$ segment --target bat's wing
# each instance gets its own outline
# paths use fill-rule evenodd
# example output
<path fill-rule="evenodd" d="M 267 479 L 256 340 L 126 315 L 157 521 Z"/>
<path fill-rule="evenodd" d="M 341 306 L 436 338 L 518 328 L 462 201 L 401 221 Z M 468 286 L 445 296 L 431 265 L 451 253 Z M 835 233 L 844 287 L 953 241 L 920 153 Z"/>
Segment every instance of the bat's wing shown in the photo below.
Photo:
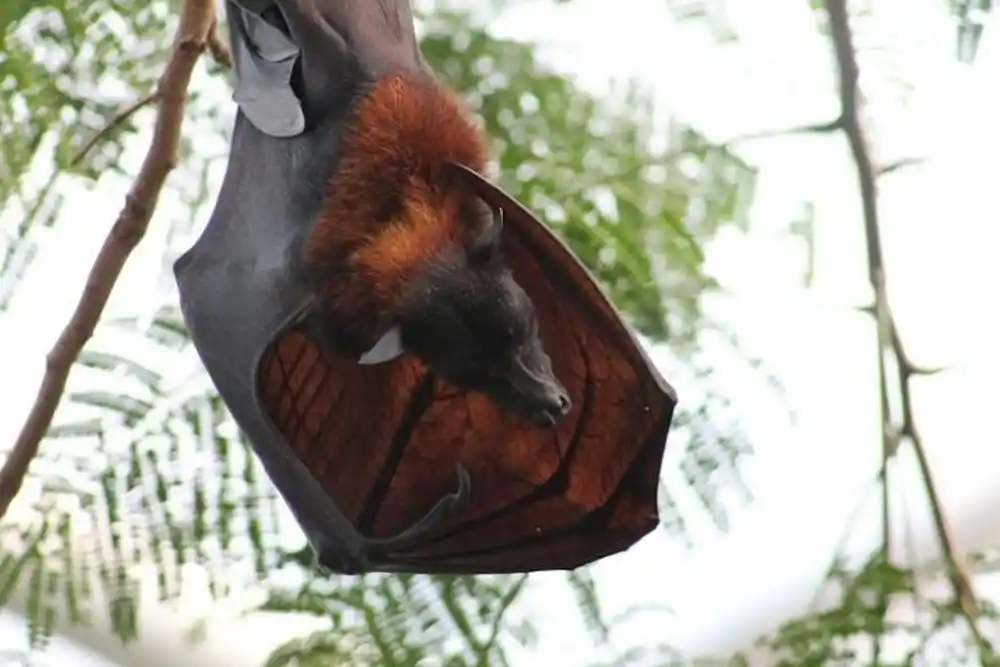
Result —
<path fill-rule="evenodd" d="M 329 567 L 345 572 L 368 569 L 371 550 L 392 547 L 365 539 L 341 513 L 331 497 L 289 445 L 288 437 L 263 409 L 256 389 L 260 358 L 275 338 L 309 312 L 311 294 L 298 270 L 296 259 L 301 239 L 321 203 L 323 189 L 348 103 L 361 86 L 360 72 L 376 72 L 383 64 L 371 58 L 380 53 L 404 54 L 413 46 L 405 34 L 386 29 L 379 45 L 362 45 L 361 38 L 374 38 L 381 24 L 366 14 L 353 23 L 347 10 L 353 5 L 378 6 L 383 3 L 352 3 L 345 0 L 228 0 L 232 47 L 240 64 L 236 97 L 239 104 L 227 169 L 213 213 L 202 235 L 174 265 L 183 316 L 198 352 L 217 389 L 316 551 L 323 554 Z M 460 494 L 442 496 L 425 525 L 451 508 L 467 491 L 467 476 L 459 474 Z"/>
<path fill-rule="evenodd" d="M 256 368 L 263 351 L 279 331 L 308 308 L 310 295 L 297 279 L 290 263 L 297 232 L 294 221 L 303 219 L 296 211 L 292 179 L 296 173 L 282 174 L 282 166 L 289 167 L 294 150 L 307 140 L 300 137 L 279 142 L 256 129 L 243 115 L 238 115 L 233 135 L 229 166 L 213 213 L 200 239 L 174 264 L 182 312 L 196 349 L 217 389 L 272 479 L 314 545 L 326 536 L 337 539 L 347 561 L 364 562 L 365 542 L 342 516 L 305 467 L 288 449 L 285 439 L 259 407 L 255 389 Z"/>
<path fill-rule="evenodd" d="M 386 364 L 364 366 L 320 348 L 304 324 L 290 326 L 264 354 L 258 379 L 261 405 L 321 487 L 360 533 L 382 538 L 397 534 L 418 521 L 453 487 L 456 460 L 472 477 L 470 506 L 410 542 L 371 556 L 372 569 L 388 571 L 479 573 L 571 569 L 627 548 L 656 526 L 658 481 L 662 456 L 676 399 L 673 390 L 662 380 L 595 282 L 562 243 L 521 206 L 474 172 L 464 171 L 486 202 L 505 209 L 504 251 L 516 277 L 534 301 L 546 350 L 550 353 L 556 375 L 571 393 L 574 409 L 553 429 L 537 428 L 505 414 L 482 395 L 457 390 L 431 374 L 408 355 Z"/>

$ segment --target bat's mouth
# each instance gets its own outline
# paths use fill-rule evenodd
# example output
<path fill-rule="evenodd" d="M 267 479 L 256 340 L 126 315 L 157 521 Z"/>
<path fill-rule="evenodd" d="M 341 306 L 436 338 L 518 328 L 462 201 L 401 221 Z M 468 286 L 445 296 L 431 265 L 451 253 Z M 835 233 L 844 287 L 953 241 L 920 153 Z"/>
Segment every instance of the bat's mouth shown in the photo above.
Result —
<path fill-rule="evenodd" d="M 517 409 L 535 424 L 542 427 L 553 427 L 572 408 L 572 403 L 567 392 L 558 382 L 549 382 L 534 384 L 529 387 L 512 385 L 516 396 Z"/>
<path fill-rule="evenodd" d="M 572 402 L 567 391 L 555 378 L 543 379 L 528 375 L 515 378 L 490 376 L 472 379 L 468 375 L 460 379 L 454 384 L 482 393 L 500 407 L 515 413 L 539 427 L 552 427 L 572 409 Z"/>
<path fill-rule="evenodd" d="M 571 409 L 571 403 L 565 392 L 555 394 L 554 398 L 548 398 L 536 405 L 529 415 L 532 420 L 536 425 L 544 427 L 552 427 Z"/>
<path fill-rule="evenodd" d="M 571 410 L 572 404 L 569 394 L 552 372 L 551 365 L 547 356 L 543 353 L 531 358 L 518 357 L 505 375 L 502 383 L 507 391 L 512 406 L 539 427 L 552 427 Z"/>
<path fill-rule="evenodd" d="M 521 357 L 497 370 L 485 369 L 481 366 L 468 365 L 459 372 L 446 365 L 425 362 L 441 376 L 456 387 L 477 392 L 487 397 L 498 407 L 510 411 L 540 427 L 552 427 L 572 409 L 572 402 L 568 392 L 551 371 L 551 366 L 547 356 L 543 356 L 539 362 L 529 365 Z"/>

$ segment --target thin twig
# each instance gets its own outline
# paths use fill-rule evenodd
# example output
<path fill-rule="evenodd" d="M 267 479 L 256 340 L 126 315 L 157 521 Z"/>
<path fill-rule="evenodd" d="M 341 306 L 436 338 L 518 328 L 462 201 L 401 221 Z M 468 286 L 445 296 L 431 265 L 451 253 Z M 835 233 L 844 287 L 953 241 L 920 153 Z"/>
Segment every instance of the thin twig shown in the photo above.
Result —
<path fill-rule="evenodd" d="M 96 133 L 78 152 L 72 159 L 71 164 L 76 165 L 104 138 L 127 120 L 139 110 L 159 100 L 160 96 L 159 91 L 154 91 L 139 98 L 121 110 Z"/>
<path fill-rule="evenodd" d="M 831 121 L 783 128 L 760 130 L 737 135 L 717 143 L 716 147 L 725 150 L 733 150 L 738 144 L 753 141 L 816 134 L 826 134 L 841 129 L 841 119 L 835 119 Z M 688 152 L 684 150 L 677 150 L 665 156 L 668 160 L 682 157 Z"/>
<path fill-rule="evenodd" d="M 105 305 L 129 255 L 144 235 L 168 174 L 175 165 L 191 75 L 200 54 L 204 51 L 215 8 L 213 0 L 185 0 L 175 40 L 165 69 L 159 80 L 156 93 L 160 99 L 151 145 L 126 200 L 93 265 L 75 311 L 46 359 L 45 375 L 31 410 L 0 472 L 0 519 L 4 516 L 22 484 L 30 464 L 36 455 L 62 396 L 70 370 L 82 348 L 91 337 Z"/>
<path fill-rule="evenodd" d="M 896 360 L 902 415 L 898 437 L 907 439 L 914 449 L 930 504 L 934 523 L 948 571 L 948 577 L 961 614 L 976 643 L 982 664 L 994 653 L 991 644 L 983 635 L 977 623 L 979 609 L 971 582 L 955 549 L 920 433 L 916 426 L 912 401 L 911 383 L 917 372 L 906 353 L 888 302 L 885 283 L 885 271 L 877 206 L 876 173 L 860 118 L 858 95 L 858 80 L 859 72 L 845 0 L 824 0 L 837 63 L 843 126 L 856 167 L 858 184 L 861 192 L 870 281 L 874 291 L 876 318 L 879 324 L 879 345 L 883 352 L 889 352 Z"/>
<path fill-rule="evenodd" d="M 812 134 L 826 134 L 841 129 L 842 124 L 839 118 L 823 123 L 810 124 L 786 128 L 762 130 L 735 136 L 723 142 L 723 146 L 730 147 L 736 144 L 756 140 Z"/>
<path fill-rule="evenodd" d="M 888 175 L 910 167 L 918 166 L 926 162 L 926 158 L 918 157 L 913 157 L 909 158 L 905 158 L 883 165 L 878 169 L 877 174 L 880 177 Z"/>

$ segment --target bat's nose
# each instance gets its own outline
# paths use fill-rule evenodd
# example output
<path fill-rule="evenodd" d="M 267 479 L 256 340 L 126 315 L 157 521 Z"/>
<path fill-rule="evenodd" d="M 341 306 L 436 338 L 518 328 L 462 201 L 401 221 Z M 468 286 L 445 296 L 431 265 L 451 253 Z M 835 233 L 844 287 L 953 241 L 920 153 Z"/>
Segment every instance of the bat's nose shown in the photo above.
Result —
<path fill-rule="evenodd" d="M 568 395 L 565 390 L 552 388 L 555 390 L 547 393 L 543 399 L 539 401 L 537 416 L 537 422 L 543 426 L 554 426 L 558 419 L 566 414 L 571 408 L 572 404 Z"/>

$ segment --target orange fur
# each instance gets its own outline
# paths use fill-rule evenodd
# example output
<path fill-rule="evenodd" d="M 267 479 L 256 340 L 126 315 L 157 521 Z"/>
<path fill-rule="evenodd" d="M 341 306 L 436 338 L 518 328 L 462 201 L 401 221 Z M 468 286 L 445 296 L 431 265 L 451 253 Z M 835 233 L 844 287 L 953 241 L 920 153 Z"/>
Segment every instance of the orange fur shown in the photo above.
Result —
<path fill-rule="evenodd" d="M 373 344 L 414 270 L 431 261 L 450 242 L 462 243 L 467 232 L 459 216 L 475 195 L 454 185 L 447 164 L 455 161 L 482 172 L 489 157 L 485 139 L 474 124 L 468 111 L 452 92 L 431 79 L 414 80 L 399 74 L 382 78 L 358 104 L 343 133 L 341 158 L 329 184 L 324 204 L 303 247 L 303 256 L 322 294 L 323 308 L 335 315 L 339 326 L 350 328 L 347 337 L 362 346 Z"/>

